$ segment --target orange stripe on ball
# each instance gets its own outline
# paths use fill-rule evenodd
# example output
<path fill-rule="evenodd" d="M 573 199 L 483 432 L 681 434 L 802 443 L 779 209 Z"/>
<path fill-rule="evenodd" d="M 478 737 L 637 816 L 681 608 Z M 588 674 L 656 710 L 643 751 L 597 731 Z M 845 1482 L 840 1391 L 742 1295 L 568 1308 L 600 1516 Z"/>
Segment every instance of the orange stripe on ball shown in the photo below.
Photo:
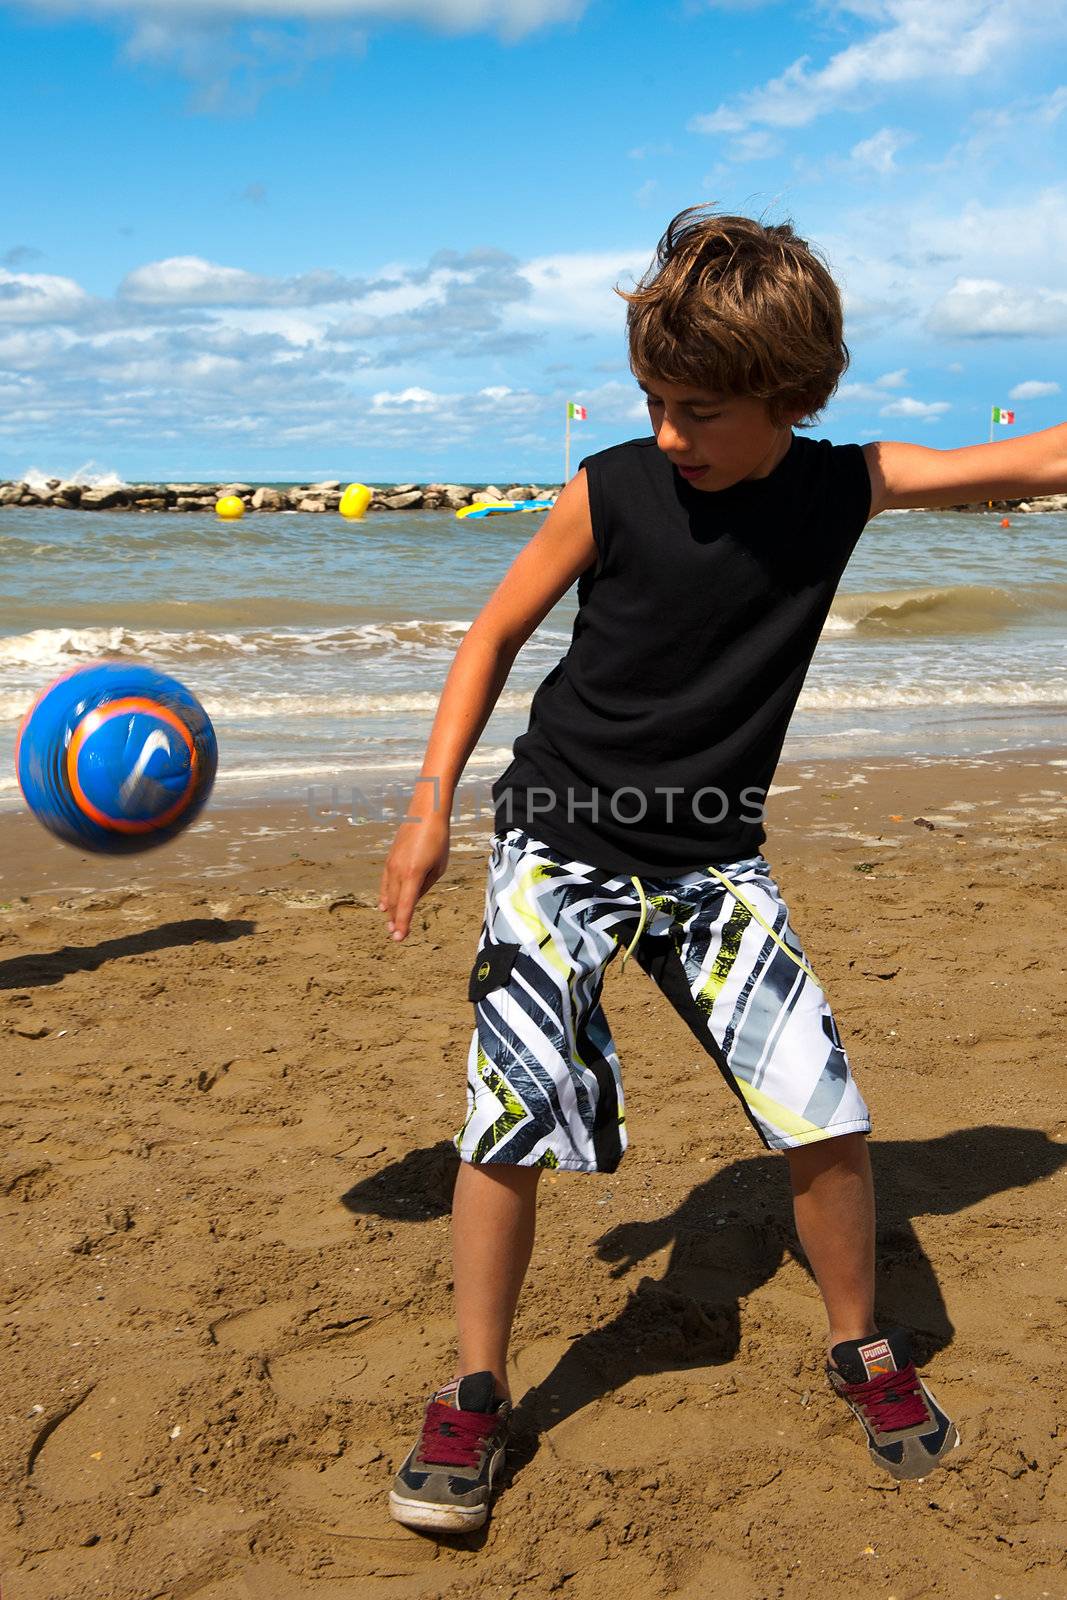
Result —
<path fill-rule="evenodd" d="M 106 829 L 127 834 L 149 833 L 164 827 L 180 815 L 185 808 L 196 781 L 198 762 L 196 747 L 186 725 L 170 710 L 153 701 L 139 697 L 125 697 L 91 709 L 75 729 L 67 752 L 66 763 L 68 781 L 77 806 L 87 817 Z M 113 717 L 141 712 L 165 723 L 179 734 L 186 746 L 190 759 L 190 774 L 184 790 L 174 805 L 154 819 L 143 821 L 112 817 L 102 811 L 89 800 L 80 783 L 77 770 L 78 757 L 85 740 Z"/>

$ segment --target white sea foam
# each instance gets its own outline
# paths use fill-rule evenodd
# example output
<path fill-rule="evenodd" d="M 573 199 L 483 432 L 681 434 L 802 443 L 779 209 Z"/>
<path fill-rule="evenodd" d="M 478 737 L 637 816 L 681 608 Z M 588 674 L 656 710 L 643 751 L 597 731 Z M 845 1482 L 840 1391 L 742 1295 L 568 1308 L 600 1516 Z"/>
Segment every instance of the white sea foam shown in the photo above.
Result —
<path fill-rule="evenodd" d="M 25 482 L 31 489 L 39 491 L 45 489 L 50 481 L 58 477 L 65 482 L 75 483 L 86 488 L 99 488 L 104 489 L 126 487 L 126 481 L 112 469 L 101 469 L 98 464 L 90 460 L 79 467 L 73 472 L 65 476 L 53 473 L 47 473 L 34 466 L 29 467 L 22 473 L 19 481 Z"/>
<path fill-rule="evenodd" d="M 880 710 L 897 708 L 939 706 L 1012 706 L 1067 705 L 1067 677 L 1038 682 L 1012 681 L 937 684 L 928 681 L 906 684 L 819 688 L 807 686 L 802 693 L 797 706 L 801 711 Z"/>
<path fill-rule="evenodd" d="M 876 711 L 928 707 L 1009 707 L 1067 706 L 1067 678 L 1056 677 L 1038 683 L 1021 680 L 940 684 L 928 681 L 887 685 L 807 686 L 802 693 L 797 710 L 804 712 Z M 436 712 L 440 697 L 434 692 L 389 692 L 384 689 L 370 693 L 323 692 L 318 694 L 222 693 L 203 691 L 199 694 L 211 718 L 221 727 L 249 722 L 285 726 L 298 721 L 401 718 L 428 719 Z M 16 724 L 30 707 L 37 689 L 0 690 L 0 724 Z M 495 706 L 505 714 L 527 713 L 533 692 L 504 690 Z M 864 736 L 870 729 L 852 728 L 834 731 L 835 738 Z M 418 724 L 412 728 L 412 736 L 421 736 L 426 730 Z"/>
<path fill-rule="evenodd" d="M 315 718 L 396 717 L 403 716 L 430 717 L 436 710 L 440 696 L 434 693 L 389 693 L 384 690 L 376 693 L 262 694 L 225 695 L 202 692 L 199 697 L 215 723 L 252 721 L 284 724 L 288 721 Z M 34 700 L 37 689 L 0 690 L 0 723 L 15 723 L 22 718 Z M 504 712 L 525 712 L 530 705 L 531 694 L 506 690 L 497 701 L 497 709 Z"/>
<path fill-rule="evenodd" d="M 395 622 L 370 622 L 326 629 L 258 628 L 231 631 L 136 629 L 127 627 L 41 628 L 0 639 L 0 667 L 9 666 L 60 671 L 105 658 L 165 661 L 188 657 L 269 657 L 291 655 L 357 654 L 414 661 L 451 658 L 470 626 L 469 621 L 412 619 Z M 569 636 L 540 629 L 529 643 L 561 654 Z"/>
<path fill-rule="evenodd" d="M 408 759 L 385 761 L 310 761 L 299 763 L 284 763 L 266 762 L 261 765 L 220 769 L 219 781 L 232 782 L 249 782 L 279 778 L 309 778 L 317 776 L 364 775 L 393 771 L 406 773 L 413 782 L 417 774 L 421 759 L 414 753 Z M 465 766 L 498 768 L 510 762 L 512 755 L 511 747 L 496 747 L 487 750 L 475 749 Z"/>
<path fill-rule="evenodd" d="M 383 717 L 405 715 L 431 716 L 437 709 L 440 697 L 434 693 L 390 693 L 384 692 L 367 694 L 328 693 L 317 695 L 249 695 L 230 698 L 204 693 L 201 697 L 208 713 L 215 721 L 272 720 L 311 717 Z M 529 707 L 531 695 L 505 691 L 495 704 L 502 711 L 524 711 Z"/>

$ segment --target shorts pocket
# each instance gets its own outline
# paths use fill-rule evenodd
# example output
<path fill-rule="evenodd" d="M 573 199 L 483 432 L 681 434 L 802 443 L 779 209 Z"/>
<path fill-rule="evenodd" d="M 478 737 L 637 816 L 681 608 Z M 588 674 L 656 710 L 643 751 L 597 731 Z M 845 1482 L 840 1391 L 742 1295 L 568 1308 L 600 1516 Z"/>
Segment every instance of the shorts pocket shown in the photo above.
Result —
<path fill-rule="evenodd" d="M 493 943 L 486 942 L 479 948 L 471 973 L 468 988 L 468 999 L 476 1003 L 494 990 L 505 986 L 509 980 L 520 945 L 516 943 L 499 942 Z"/>

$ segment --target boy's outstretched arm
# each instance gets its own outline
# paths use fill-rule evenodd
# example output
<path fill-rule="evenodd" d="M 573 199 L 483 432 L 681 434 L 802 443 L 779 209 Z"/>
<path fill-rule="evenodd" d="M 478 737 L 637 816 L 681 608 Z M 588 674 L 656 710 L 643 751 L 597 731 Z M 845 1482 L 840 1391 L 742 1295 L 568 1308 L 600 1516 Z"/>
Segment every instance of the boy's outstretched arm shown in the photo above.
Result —
<path fill-rule="evenodd" d="M 863 446 L 872 484 L 871 518 L 886 509 L 934 508 L 995 499 L 1021 498 L 1067 492 L 1067 423 L 996 443 L 942 450 L 898 442 L 876 441 Z"/>
<path fill-rule="evenodd" d="M 380 881 L 379 909 L 387 915 L 389 932 L 396 941 L 407 936 L 415 903 L 443 873 L 448 861 L 450 816 L 456 785 L 503 688 L 520 647 L 580 574 L 598 558 L 593 537 L 586 474 L 581 470 L 565 487 L 542 525 L 513 562 L 506 575 L 473 622 L 455 656 L 444 685 L 423 762 L 405 820 L 399 827 Z"/>

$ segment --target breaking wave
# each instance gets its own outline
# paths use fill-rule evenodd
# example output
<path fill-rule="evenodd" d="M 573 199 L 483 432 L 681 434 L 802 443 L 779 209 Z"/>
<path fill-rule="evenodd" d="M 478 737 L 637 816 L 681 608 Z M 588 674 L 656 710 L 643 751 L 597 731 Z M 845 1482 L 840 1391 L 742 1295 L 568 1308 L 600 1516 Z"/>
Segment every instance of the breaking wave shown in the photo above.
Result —
<path fill-rule="evenodd" d="M 1067 583 L 1046 583 L 1008 586 L 955 585 L 837 594 L 825 626 L 826 633 L 837 634 L 861 631 L 868 636 L 880 631 L 901 634 L 989 633 L 1039 613 L 1067 613 Z"/>

